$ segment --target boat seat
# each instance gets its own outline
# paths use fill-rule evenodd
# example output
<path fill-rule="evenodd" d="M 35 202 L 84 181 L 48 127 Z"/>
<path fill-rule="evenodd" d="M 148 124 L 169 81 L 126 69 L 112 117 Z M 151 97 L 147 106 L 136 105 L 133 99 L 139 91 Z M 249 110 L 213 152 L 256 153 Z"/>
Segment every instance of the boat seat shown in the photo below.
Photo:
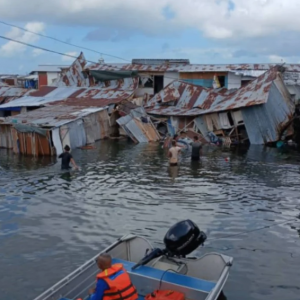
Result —
<path fill-rule="evenodd" d="M 154 279 L 160 282 L 163 277 L 163 282 L 171 283 L 182 286 L 187 287 L 194 290 L 202 291 L 209 294 L 213 290 L 216 285 L 216 283 L 197 278 L 179 274 L 171 272 L 166 272 L 162 270 L 147 266 L 141 266 L 134 270 L 131 269 L 136 263 L 116 258 L 114 258 L 112 263 L 121 263 L 129 274 L 143 276 Z M 143 300 L 140 297 L 139 300 Z"/>

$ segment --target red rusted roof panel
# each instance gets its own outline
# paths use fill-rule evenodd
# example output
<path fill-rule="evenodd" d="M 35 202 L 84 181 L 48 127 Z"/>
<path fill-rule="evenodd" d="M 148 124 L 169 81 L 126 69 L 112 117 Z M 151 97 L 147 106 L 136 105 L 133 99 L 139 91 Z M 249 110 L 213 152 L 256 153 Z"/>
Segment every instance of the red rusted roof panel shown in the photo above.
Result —
<path fill-rule="evenodd" d="M 165 88 L 165 89 L 148 101 L 147 106 L 147 112 L 151 114 L 162 115 L 197 115 L 216 112 L 229 110 L 256 105 L 264 104 L 268 101 L 269 93 L 272 83 L 278 77 L 277 68 L 272 68 L 247 85 L 239 89 L 234 90 L 218 89 L 220 90 L 209 89 L 178 81 L 173 82 Z M 176 100 L 176 105 L 170 106 L 165 105 L 169 102 L 172 101 L 170 95 L 176 95 L 173 100 Z"/>

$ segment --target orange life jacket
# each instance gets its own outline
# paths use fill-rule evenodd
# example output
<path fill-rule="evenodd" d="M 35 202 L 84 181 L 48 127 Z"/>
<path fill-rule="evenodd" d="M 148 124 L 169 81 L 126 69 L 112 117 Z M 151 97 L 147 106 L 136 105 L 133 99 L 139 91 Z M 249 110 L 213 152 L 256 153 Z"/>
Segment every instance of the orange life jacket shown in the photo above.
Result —
<path fill-rule="evenodd" d="M 102 272 L 97 275 L 97 279 L 105 280 L 109 287 L 109 289 L 104 292 L 103 300 L 135 300 L 139 297 L 135 288 L 132 284 L 129 276 L 126 270 L 124 269 L 122 264 L 114 264 L 108 269 Z M 120 271 L 124 271 L 113 279 L 108 278 Z"/>

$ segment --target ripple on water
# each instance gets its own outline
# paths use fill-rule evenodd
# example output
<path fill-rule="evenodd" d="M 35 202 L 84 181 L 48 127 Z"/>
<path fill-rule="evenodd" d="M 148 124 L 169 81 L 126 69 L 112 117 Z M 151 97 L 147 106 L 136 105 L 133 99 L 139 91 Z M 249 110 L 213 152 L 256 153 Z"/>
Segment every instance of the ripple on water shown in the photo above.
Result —
<path fill-rule="evenodd" d="M 105 141 L 98 144 L 97 149 L 89 151 L 74 150 L 74 156 L 82 170 L 78 172 L 62 173 L 54 158 L 33 159 L 16 157 L 5 151 L 0 150 L 0 218 L 1 222 L 0 241 L 1 250 L 0 259 L 0 288 L 3 298 L 19 300 L 26 298 L 31 299 L 66 275 L 121 235 L 130 232 L 143 236 L 160 246 L 166 230 L 177 221 L 188 218 L 193 220 L 209 235 L 205 247 L 198 250 L 198 255 L 214 250 L 234 257 L 235 261 L 225 291 L 228 299 L 263 300 L 299 299 L 298 267 L 300 260 L 299 240 L 300 232 L 300 222 L 293 221 L 260 231 L 238 236 L 235 234 L 286 221 L 300 213 L 299 195 L 300 189 L 298 156 L 287 162 L 277 157 L 273 149 L 265 150 L 259 147 L 252 147 L 241 154 L 205 151 L 201 164 L 191 164 L 188 156 L 184 155 L 179 168 L 169 168 L 163 151 L 156 144 L 135 146 L 126 143 Z M 230 163 L 223 159 L 230 155 Z"/>

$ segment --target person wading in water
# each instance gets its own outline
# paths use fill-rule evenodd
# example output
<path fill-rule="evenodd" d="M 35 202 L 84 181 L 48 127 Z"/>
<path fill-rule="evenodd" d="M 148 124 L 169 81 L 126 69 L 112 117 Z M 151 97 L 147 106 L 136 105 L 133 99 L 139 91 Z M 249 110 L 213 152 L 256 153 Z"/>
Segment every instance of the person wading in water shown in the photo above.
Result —
<path fill-rule="evenodd" d="M 202 146 L 200 142 L 199 141 L 198 136 L 194 136 L 194 142 L 192 143 L 192 147 L 191 160 L 194 161 L 199 161 L 200 159 L 200 155 L 202 155 Z"/>
<path fill-rule="evenodd" d="M 181 150 L 181 147 L 178 147 L 176 142 L 174 139 L 172 142 L 172 147 L 169 149 L 168 154 L 169 162 L 170 166 L 177 166 L 178 164 L 178 156 Z"/>
<path fill-rule="evenodd" d="M 75 169 L 78 169 L 78 167 L 75 162 L 71 154 L 70 153 L 70 148 L 67 144 L 64 148 L 65 151 L 64 152 L 60 154 L 58 158 L 62 159 L 61 160 L 61 169 L 64 170 L 69 170 L 71 168 L 69 164 L 72 163 Z"/>

